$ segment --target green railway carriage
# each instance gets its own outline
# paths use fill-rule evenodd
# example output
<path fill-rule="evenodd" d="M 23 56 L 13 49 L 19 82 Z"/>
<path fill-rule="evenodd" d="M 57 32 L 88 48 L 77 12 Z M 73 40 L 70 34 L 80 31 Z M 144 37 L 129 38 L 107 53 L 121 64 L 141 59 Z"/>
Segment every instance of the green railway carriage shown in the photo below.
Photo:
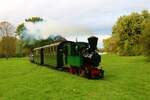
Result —
<path fill-rule="evenodd" d="M 59 43 L 54 43 L 56 44 L 47 45 L 42 47 L 36 48 L 33 50 L 34 54 L 34 58 L 33 56 L 34 59 L 34 62 L 38 64 L 45 65 L 49 65 L 55 67 L 57 67 L 57 47 Z"/>
<path fill-rule="evenodd" d="M 70 41 L 66 41 L 66 42 L 57 43 L 37 48 L 34 49 L 34 62 L 38 64 L 47 65 L 49 65 L 55 67 L 69 66 L 78 67 L 82 66 L 84 62 L 80 52 L 79 53 L 79 49 L 83 49 L 83 48 L 87 47 L 87 45 L 85 46 L 86 43 L 82 42 L 76 43 Z M 76 48 L 77 47 L 79 48 Z"/>
<path fill-rule="evenodd" d="M 44 51 L 43 55 L 44 54 L 43 60 L 44 58 L 44 65 L 50 65 L 54 67 L 57 67 L 57 47 L 59 43 L 55 43 L 55 44 L 44 46 L 42 47 Z"/>

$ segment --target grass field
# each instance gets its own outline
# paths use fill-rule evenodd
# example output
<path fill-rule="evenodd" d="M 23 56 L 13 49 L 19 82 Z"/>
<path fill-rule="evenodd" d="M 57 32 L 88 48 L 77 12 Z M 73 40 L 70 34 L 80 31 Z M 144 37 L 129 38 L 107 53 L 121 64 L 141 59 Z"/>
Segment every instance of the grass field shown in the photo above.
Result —
<path fill-rule="evenodd" d="M 27 58 L 12 58 L 8 60 L 4 59 L 0 59 L 0 100 L 150 100 L 150 62 L 147 62 L 145 57 L 140 56 L 136 57 L 121 57 L 113 55 L 103 55 L 102 58 L 102 64 L 105 71 L 105 78 L 101 80 L 90 80 L 63 72 L 58 71 L 41 66 L 30 63 Z"/>

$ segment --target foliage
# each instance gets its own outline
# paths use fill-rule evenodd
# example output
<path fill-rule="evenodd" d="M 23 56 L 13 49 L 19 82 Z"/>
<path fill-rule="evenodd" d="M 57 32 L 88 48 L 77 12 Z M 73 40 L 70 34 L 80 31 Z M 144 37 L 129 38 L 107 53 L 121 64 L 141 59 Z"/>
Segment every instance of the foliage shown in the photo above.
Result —
<path fill-rule="evenodd" d="M 140 43 L 142 43 L 143 51 L 144 54 L 150 57 L 150 18 L 148 19 L 146 19 L 143 23 L 143 29 L 141 39 L 142 42 Z"/>
<path fill-rule="evenodd" d="M 150 78 L 149 72 L 150 68 L 150 62 L 146 62 L 145 60 L 146 58 L 142 56 L 128 57 L 122 57 L 114 55 L 102 55 L 102 64 L 105 71 L 105 75 L 104 79 L 96 80 L 90 80 L 74 75 L 68 74 L 68 73 L 55 70 L 45 67 L 39 65 L 33 64 L 28 61 L 28 58 L 16 59 L 18 58 L 13 58 L 9 60 L 8 61 L 4 59 L 0 59 L 0 94 L 0 98 L 3 100 L 59 100 L 148 100 L 150 97 L 150 90 L 149 86 Z"/>
<path fill-rule="evenodd" d="M 124 55 L 136 55 L 134 49 L 139 43 L 139 37 L 141 34 L 141 28 L 142 18 L 139 14 L 135 13 L 133 13 L 129 16 L 124 16 L 119 19 L 114 29 L 113 28 L 113 33 L 116 34 L 118 34 L 119 38 L 118 45 L 119 54 Z"/>
<path fill-rule="evenodd" d="M 16 29 L 16 32 L 19 37 L 20 35 L 20 38 L 22 38 L 21 35 L 24 30 L 26 30 L 26 28 L 24 24 L 24 23 L 20 24 L 19 24 Z"/>
<path fill-rule="evenodd" d="M 142 48 L 142 44 L 140 43 L 144 43 L 145 38 L 141 39 L 143 33 L 143 30 L 142 25 L 147 23 L 146 19 L 150 17 L 150 13 L 146 10 L 143 10 L 141 14 L 137 13 L 134 12 L 129 15 L 125 16 L 121 16 L 113 27 L 112 29 L 112 33 L 113 35 L 110 39 L 104 40 L 104 45 L 106 50 L 110 52 L 116 53 L 120 55 L 141 55 L 143 52 Z M 148 43 L 147 41 L 146 44 Z"/>
<path fill-rule="evenodd" d="M 2 42 L 0 40 L 0 57 L 1 57 L 5 56 L 3 54 L 2 46 Z"/>
<path fill-rule="evenodd" d="M 27 22 L 31 22 L 34 23 L 43 21 L 43 19 L 39 17 L 32 17 L 24 20 Z"/>
<path fill-rule="evenodd" d="M 115 48 L 117 48 L 117 44 L 118 38 L 115 36 L 113 36 L 107 39 L 104 39 L 103 41 L 105 49 L 104 47 L 104 49 L 106 52 L 115 53 L 117 53 L 117 49 Z"/>
<path fill-rule="evenodd" d="M 26 51 L 24 47 L 24 42 L 19 39 L 18 38 L 16 45 L 16 57 L 22 57 L 26 55 Z"/>
<path fill-rule="evenodd" d="M 0 51 L 1 51 L 0 54 L 2 56 L 8 57 L 13 56 L 15 56 L 16 47 L 16 43 L 17 39 L 14 37 L 6 36 L 1 38 L 3 39 L 0 41 L 1 46 L 0 47 L 1 50 Z"/>

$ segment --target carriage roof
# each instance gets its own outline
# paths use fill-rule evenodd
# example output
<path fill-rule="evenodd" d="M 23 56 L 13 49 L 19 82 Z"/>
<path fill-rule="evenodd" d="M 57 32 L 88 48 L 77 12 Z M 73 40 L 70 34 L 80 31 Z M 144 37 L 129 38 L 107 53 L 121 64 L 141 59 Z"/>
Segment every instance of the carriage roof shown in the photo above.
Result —
<path fill-rule="evenodd" d="M 56 42 L 58 43 L 54 43 L 49 45 L 41 46 L 43 47 L 34 48 L 34 50 L 38 50 L 44 48 L 55 46 L 59 45 L 61 42 Z"/>

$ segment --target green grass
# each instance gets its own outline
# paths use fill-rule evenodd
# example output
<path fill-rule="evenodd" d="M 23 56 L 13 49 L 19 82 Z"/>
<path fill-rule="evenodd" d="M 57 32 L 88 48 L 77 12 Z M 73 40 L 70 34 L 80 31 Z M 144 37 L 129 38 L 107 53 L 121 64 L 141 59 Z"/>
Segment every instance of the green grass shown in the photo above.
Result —
<path fill-rule="evenodd" d="M 4 59 L 0 59 L 0 100 L 150 100 L 150 62 L 147 62 L 145 57 L 141 56 L 135 57 L 121 57 L 113 55 L 106 55 L 102 56 L 102 64 L 105 71 L 105 78 L 101 80 L 90 80 L 77 76 L 51 69 L 45 67 L 30 63 L 27 58 L 21 58 L 23 59 L 16 58 L 12 58 L 8 60 Z"/>

